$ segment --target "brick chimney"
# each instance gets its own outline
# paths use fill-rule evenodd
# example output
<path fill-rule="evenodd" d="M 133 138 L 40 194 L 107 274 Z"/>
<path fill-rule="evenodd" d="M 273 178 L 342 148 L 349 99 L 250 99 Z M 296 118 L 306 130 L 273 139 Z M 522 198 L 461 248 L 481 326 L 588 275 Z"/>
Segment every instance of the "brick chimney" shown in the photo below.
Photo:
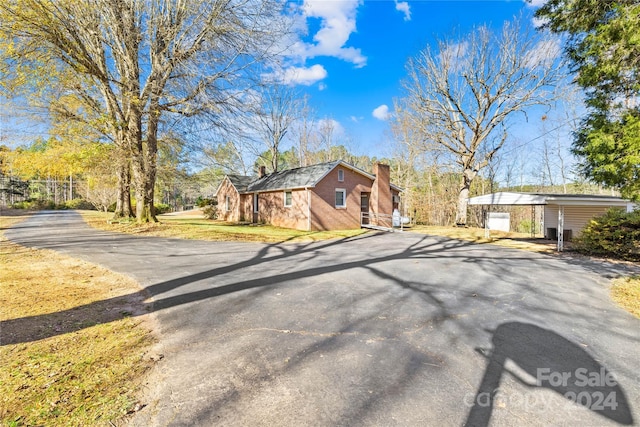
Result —
<path fill-rule="evenodd" d="M 372 185 L 371 198 L 371 208 L 373 213 L 391 215 L 393 211 L 393 206 L 391 189 L 390 184 L 390 169 L 389 165 L 381 164 L 379 163 L 374 166 L 373 172 L 375 176 L 375 179 Z"/>
<path fill-rule="evenodd" d="M 259 173 L 258 178 L 263 178 L 266 174 L 266 166 L 260 166 L 259 169 Z"/>

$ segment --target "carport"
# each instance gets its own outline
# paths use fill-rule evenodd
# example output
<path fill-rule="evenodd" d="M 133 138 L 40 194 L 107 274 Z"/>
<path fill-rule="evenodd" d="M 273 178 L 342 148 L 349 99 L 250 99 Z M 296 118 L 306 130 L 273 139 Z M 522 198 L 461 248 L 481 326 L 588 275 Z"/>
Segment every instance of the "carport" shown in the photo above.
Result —
<path fill-rule="evenodd" d="M 573 236 L 577 236 L 593 217 L 604 214 L 610 208 L 614 207 L 631 211 L 634 205 L 628 200 L 616 196 L 596 195 L 567 194 L 524 193 L 514 192 L 498 192 L 469 198 L 469 205 L 502 206 L 527 205 L 532 207 L 543 206 L 542 229 L 546 238 L 557 241 L 557 250 L 562 252 L 565 239 L 569 240 Z M 485 227 L 489 224 L 485 220 Z"/>

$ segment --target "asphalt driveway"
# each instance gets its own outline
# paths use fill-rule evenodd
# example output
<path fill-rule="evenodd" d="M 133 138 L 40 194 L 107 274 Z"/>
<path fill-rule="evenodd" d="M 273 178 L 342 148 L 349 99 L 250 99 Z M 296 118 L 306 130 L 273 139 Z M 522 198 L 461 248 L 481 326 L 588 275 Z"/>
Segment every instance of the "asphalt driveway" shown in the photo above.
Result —
<path fill-rule="evenodd" d="M 346 426 L 573 425 L 586 426 L 629 424 L 640 421 L 640 321 L 615 306 L 608 297 L 608 278 L 617 273 L 610 266 L 414 234 L 369 234 L 348 239 L 302 244 L 271 244 L 226 243 L 138 237 L 95 231 L 84 224 L 77 212 L 41 212 L 6 232 L 8 238 L 25 246 L 53 249 L 131 275 L 145 287 L 148 306 L 158 321 L 160 341 L 157 351 L 165 355 L 150 377 L 144 408 L 131 421 L 131 425 Z"/>

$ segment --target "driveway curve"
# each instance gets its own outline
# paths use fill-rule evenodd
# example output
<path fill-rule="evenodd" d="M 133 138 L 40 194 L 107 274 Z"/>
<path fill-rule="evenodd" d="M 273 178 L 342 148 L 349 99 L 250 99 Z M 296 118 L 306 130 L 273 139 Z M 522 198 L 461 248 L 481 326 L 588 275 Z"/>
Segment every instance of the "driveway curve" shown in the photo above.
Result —
<path fill-rule="evenodd" d="M 640 421 L 640 321 L 614 305 L 608 297 L 608 280 L 615 272 L 607 266 L 442 238 L 411 234 L 368 234 L 346 239 L 300 244 L 264 244 L 211 242 L 142 237 L 97 231 L 86 226 L 77 212 L 41 212 L 5 232 L 9 239 L 24 246 L 52 249 L 131 275 L 143 285 L 148 306 L 158 321 L 160 341 L 158 351 L 165 355 L 150 375 L 144 408 L 128 421 L 134 426 L 250 425 L 255 426 L 396 426 L 629 425 Z"/>

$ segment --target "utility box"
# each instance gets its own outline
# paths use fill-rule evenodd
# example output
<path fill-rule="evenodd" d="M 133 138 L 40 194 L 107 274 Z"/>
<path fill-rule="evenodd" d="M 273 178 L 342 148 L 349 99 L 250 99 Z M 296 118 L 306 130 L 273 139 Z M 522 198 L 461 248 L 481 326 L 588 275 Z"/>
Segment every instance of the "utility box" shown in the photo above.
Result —
<path fill-rule="evenodd" d="M 550 240 L 557 240 L 558 236 L 557 232 L 557 228 L 553 227 L 548 227 L 547 229 L 547 233 L 546 238 Z M 563 241 L 571 241 L 572 239 L 572 230 L 570 229 L 566 229 L 564 230 L 563 231 Z"/>
<path fill-rule="evenodd" d="M 547 227 L 547 229 L 546 238 L 550 240 L 557 240 L 557 228 L 553 227 Z"/>

